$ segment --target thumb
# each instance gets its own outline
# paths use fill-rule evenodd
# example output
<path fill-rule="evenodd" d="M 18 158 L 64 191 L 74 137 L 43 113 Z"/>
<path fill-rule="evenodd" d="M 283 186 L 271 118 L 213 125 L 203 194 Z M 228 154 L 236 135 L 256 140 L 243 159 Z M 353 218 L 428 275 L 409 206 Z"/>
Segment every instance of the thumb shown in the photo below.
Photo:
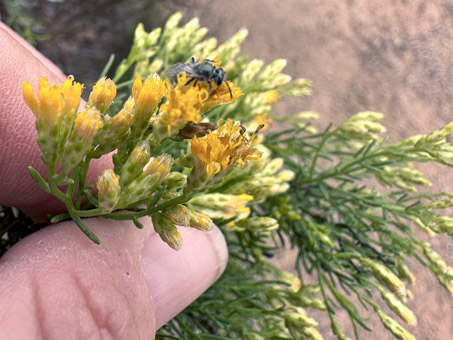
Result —
<path fill-rule="evenodd" d="M 181 251 L 175 251 L 166 245 L 153 230 L 150 219 L 142 219 L 144 229 L 139 230 L 129 221 L 116 221 L 96 218 L 85 220 L 86 225 L 100 237 L 102 244 L 93 244 L 71 221 L 48 227 L 29 236 L 17 244 L 0 259 L 0 339 L 77 339 L 100 338 L 123 339 L 153 339 L 156 330 L 193 301 L 219 277 L 226 265 L 227 253 L 225 241 L 219 229 L 208 232 L 187 228 L 180 228 L 184 243 Z"/>

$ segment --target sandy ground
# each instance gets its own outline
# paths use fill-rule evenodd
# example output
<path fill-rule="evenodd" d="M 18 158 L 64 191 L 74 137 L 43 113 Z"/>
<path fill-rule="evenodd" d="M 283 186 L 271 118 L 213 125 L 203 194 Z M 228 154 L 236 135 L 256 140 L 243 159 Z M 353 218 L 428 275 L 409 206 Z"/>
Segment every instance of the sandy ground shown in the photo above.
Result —
<path fill-rule="evenodd" d="M 263 58 L 267 63 L 277 58 L 285 58 L 289 61 L 286 72 L 295 77 L 305 77 L 313 80 L 313 93 L 310 97 L 283 103 L 276 110 L 282 114 L 289 114 L 305 110 L 319 111 L 324 126 L 330 121 L 339 123 L 352 114 L 364 110 L 380 111 L 386 114 L 385 123 L 391 140 L 397 140 L 417 133 L 426 133 L 447 123 L 453 119 L 453 1 L 390 1 L 327 0 L 318 2 L 302 0 L 241 0 L 219 1 L 196 0 L 188 2 L 188 8 L 184 10 L 186 21 L 194 16 L 199 17 L 202 25 L 208 27 L 212 35 L 223 41 L 242 27 L 248 28 L 249 36 L 243 45 L 243 52 L 254 58 Z M 453 340 L 453 297 L 441 287 L 430 273 L 414 262 L 410 262 L 418 279 L 412 288 L 415 298 L 409 305 L 417 314 L 419 323 L 417 327 L 406 327 L 420 340 Z M 425 168 L 436 189 L 453 191 L 453 169 Z M 431 241 L 435 250 L 442 254 L 449 264 L 453 264 L 453 240 L 445 236 L 438 236 Z M 375 332 L 361 331 L 361 339 L 395 339 L 375 319 L 370 323 Z M 334 339 L 327 321 L 322 314 L 316 314 L 324 339 Z M 291 253 L 279 260 L 284 267 L 290 269 L 293 265 Z M 352 331 L 346 316 L 342 315 L 343 323 L 346 330 Z"/>

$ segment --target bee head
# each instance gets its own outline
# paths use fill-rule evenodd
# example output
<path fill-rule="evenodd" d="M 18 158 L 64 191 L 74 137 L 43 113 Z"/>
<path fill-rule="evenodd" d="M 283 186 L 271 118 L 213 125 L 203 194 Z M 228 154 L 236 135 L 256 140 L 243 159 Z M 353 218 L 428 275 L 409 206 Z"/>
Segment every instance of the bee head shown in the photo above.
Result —
<path fill-rule="evenodd" d="M 224 68 L 217 68 L 213 71 L 212 78 L 217 85 L 219 86 L 225 81 L 226 77 L 226 72 L 222 69 Z"/>

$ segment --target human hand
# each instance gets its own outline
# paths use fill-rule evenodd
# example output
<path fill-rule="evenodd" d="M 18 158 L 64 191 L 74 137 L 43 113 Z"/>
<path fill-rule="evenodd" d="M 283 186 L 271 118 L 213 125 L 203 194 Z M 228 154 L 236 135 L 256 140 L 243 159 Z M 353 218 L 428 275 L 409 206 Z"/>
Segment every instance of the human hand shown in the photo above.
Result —
<path fill-rule="evenodd" d="M 85 236 L 74 223 L 68 221 L 47 227 L 19 242 L 0 259 L 0 339 L 153 339 L 156 330 L 194 300 L 216 280 L 224 270 L 227 260 L 227 252 L 224 238 L 218 228 L 208 233 L 188 228 L 180 228 L 184 243 L 181 251 L 174 251 L 153 231 L 150 219 L 142 219 L 143 229 L 139 230 L 129 221 L 114 221 L 101 218 L 85 219 L 86 226 L 101 238 L 101 245 L 96 245 Z M 0 140 L 0 189 L 0 204 L 16 206 L 36 220 L 43 220 L 46 213 L 57 213 L 63 211 L 63 206 L 36 185 L 26 169 L 30 165 L 44 175 L 45 167 L 39 158 L 40 153 L 35 141 L 37 135 L 34 126 L 34 116 L 22 100 L 21 85 L 26 80 L 36 87 L 40 76 L 46 76 L 50 83 L 59 83 L 67 78 L 59 69 L 4 25 L 0 22 Z M 87 178 L 93 182 L 104 168 L 111 167 L 111 159 L 102 158 L 95 163 Z"/>

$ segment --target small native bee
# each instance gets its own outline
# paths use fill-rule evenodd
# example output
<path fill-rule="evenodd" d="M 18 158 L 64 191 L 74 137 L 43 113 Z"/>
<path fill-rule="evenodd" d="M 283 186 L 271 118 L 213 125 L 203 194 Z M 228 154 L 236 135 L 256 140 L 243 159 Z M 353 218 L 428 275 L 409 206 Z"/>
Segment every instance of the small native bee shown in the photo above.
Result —
<path fill-rule="evenodd" d="M 200 62 L 195 62 L 195 58 L 193 56 L 190 63 L 178 63 L 172 66 L 165 72 L 166 76 L 176 82 L 178 75 L 182 72 L 186 72 L 186 77 L 190 79 L 184 84 L 187 85 L 194 81 L 194 86 L 196 86 L 197 82 L 201 81 L 205 82 L 209 84 L 209 92 L 212 88 L 211 80 L 213 80 L 216 85 L 220 86 L 224 81 L 227 86 L 230 93 L 230 97 L 233 97 L 231 89 L 226 80 L 226 73 L 223 68 L 219 67 L 218 68 L 214 65 L 212 60 L 206 59 Z"/>

